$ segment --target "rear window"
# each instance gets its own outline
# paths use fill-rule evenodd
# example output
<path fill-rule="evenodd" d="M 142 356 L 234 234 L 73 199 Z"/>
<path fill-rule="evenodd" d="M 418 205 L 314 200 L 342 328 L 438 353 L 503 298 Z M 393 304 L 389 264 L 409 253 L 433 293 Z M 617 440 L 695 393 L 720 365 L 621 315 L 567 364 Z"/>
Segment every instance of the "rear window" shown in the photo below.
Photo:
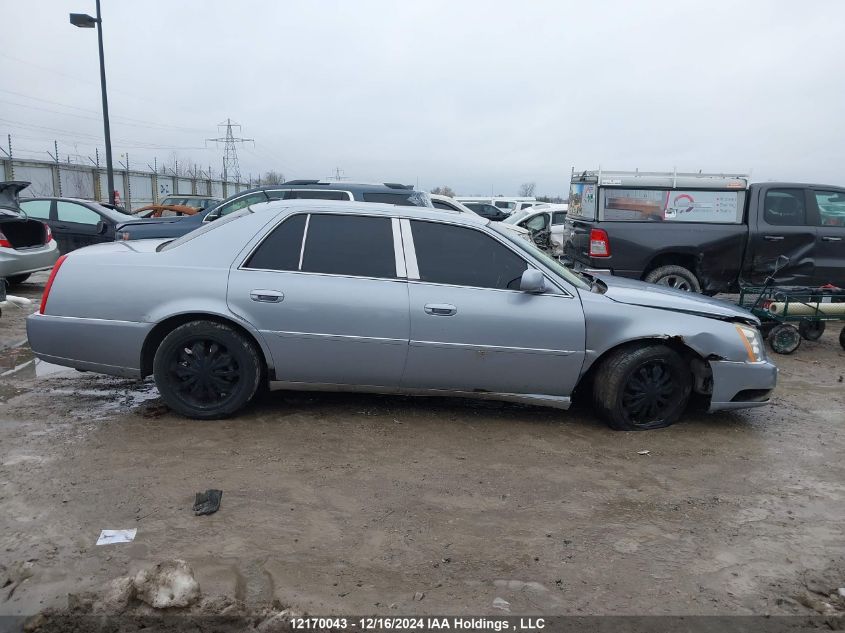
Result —
<path fill-rule="evenodd" d="M 596 219 L 597 200 L 596 199 L 596 185 L 591 183 L 572 183 L 570 189 L 570 194 L 568 204 L 568 215 L 590 220 Z"/>
<path fill-rule="evenodd" d="M 601 219 L 609 221 L 653 222 L 737 223 L 741 223 L 745 196 L 745 191 L 733 191 L 662 189 L 629 189 L 603 188 L 600 195 Z"/>
<path fill-rule="evenodd" d="M 223 226 L 237 219 L 246 215 L 253 214 L 249 208 L 245 208 L 225 216 L 213 222 L 205 223 L 201 227 L 194 230 L 181 237 L 158 246 L 157 251 L 161 252 L 170 250 L 178 247 L 205 233 Z"/>

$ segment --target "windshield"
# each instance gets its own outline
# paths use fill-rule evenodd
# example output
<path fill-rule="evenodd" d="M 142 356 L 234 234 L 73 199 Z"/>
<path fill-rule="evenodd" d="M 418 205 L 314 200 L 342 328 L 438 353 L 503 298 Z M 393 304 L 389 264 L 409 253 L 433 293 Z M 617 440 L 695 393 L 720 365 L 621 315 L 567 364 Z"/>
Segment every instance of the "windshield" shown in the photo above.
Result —
<path fill-rule="evenodd" d="M 178 247 L 203 234 L 220 227 L 228 223 L 246 215 L 253 214 L 249 207 L 248 207 L 239 210 L 223 217 L 213 222 L 204 224 L 198 228 L 177 239 L 166 242 L 158 247 L 157 251 L 167 251 Z"/>
<path fill-rule="evenodd" d="M 488 225 L 499 234 L 504 237 L 511 243 L 541 262 L 548 268 L 572 285 L 579 289 L 590 290 L 590 285 L 555 259 L 529 241 L 514 235 L 507 229 L 498 228 L 494 222 Z"/>

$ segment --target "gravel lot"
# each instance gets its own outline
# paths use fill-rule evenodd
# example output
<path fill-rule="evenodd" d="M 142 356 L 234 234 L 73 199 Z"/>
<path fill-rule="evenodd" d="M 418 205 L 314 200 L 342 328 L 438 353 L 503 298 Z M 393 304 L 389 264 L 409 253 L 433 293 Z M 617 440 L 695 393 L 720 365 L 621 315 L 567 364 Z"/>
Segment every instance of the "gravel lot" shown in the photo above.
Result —
<path fill-rule="evenodd" d="M 25 312 L 9 307 L 0 320 L 0 614 L 33 614 L 44 608 L 65 608 L 69 593 L 100 591 L 107 583 L 156 562 L 182 558 L 191 564 L 205 596 L 227 596 L 253 605 L 273 602 L 317 614 L 503 614 L 492 602 L 501 597 L 515 614 L 808 614 L 845 582 L 845 356 L 833 328 L 817 343 L 805 342 L 793 357 L 777 356 L 782 376 L 772 405 L 761 410 L 692 416 L 670 429 L 641 433 L 612 433 L 586 409 L 564 412 L 517 405 L 440 399 L 272 392 L 236 419 L 200 423 L 175 416 L 162 405 L 152 381 L 139 382 L 62 370 L 34 362 L 25 342 Z M 224 490 L 220 512 L 196 518 L 191 511 L 194 493 L 211 487 Z M 133 543 L 95 546 L 100 529 L 138 528 Z M 37 300 L 47 275 L 38 275 L 18 293 Z"/>

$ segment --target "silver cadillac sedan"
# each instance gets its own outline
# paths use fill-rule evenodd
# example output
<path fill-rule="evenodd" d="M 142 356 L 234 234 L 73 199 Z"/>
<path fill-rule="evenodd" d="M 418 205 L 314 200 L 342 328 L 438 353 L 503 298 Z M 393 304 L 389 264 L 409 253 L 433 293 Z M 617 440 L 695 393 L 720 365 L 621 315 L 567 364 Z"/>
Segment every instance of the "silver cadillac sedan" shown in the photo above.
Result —
<path fill-rule="evenodd" d="M 299 390 L 336 390 L 486 398 L 568 408 L 575 393 L 592 397 L 597 413 L 617 430 L 664 428 L 680 418 L 695 393 L 711 411 L 764 405 L 776 383 L 777 369 L 767 359 L 755 316 L 735 306 L 698 295 L 625 279 L 576 275 L 529 243 L 476 216 L 423 208 L 361 203 L 304 200 L 271 202 L 250 207 L 174 240 L 127 241 L 86 247 L 61 258 L 52 271 L 38 312 L 27 321 L 30 344 L 39 359 L 77 369 L 131 377 L 153 376 L 163 399 L 175 411 L 198 420 L 227 417 L 247 405 L 262 385 Z"/>

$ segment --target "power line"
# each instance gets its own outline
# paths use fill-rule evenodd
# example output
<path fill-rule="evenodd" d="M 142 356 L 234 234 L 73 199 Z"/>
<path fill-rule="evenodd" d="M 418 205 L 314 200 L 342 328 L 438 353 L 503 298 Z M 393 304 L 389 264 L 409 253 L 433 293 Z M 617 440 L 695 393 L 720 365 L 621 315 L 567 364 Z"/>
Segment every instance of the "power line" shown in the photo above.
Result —
<path fill-rule="evenodd" d="M 83 108 L 65 103 L 30 95 L 23 93 L 0 88 L 1 92 L 25 98 L 66 108 L 101 116 L 101 112 L 97 110 Z M 155 122 L 152 121 L 119 115 L 112 115 L 110 119 L 120 119 L 131 122 L 146 124 L 150 127 L 166 129 L 171 129 L 202 133 L 204 130 L 200 129 Z M 12 102 L 6 102 L 12 104 L 35 109 L 35 107 L 28 104 L 20 104 Z M 71 114 L 58 111 L 47 110 L 45 111 L 61 114 Z"/>

